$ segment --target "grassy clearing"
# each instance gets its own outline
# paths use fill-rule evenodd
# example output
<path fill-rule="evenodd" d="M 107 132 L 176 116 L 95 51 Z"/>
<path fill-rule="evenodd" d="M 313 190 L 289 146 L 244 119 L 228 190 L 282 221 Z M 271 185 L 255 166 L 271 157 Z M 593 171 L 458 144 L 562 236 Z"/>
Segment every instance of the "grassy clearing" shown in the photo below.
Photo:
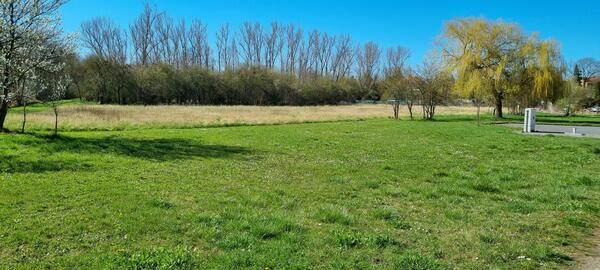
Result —
<path fill-rule="evenodd" d="M 365 119 L 389 117 L 393 109 L 388 105 L 316 106 L 297 107 L 293 106 L 132 106 L 77 104 L 75 100 L 62 107 L 60 114 L 60 129 L 64 131 L 89 130 L 125 130 L 145 128 L 175 128 L 217 126 L 298 123 Z M 30 130 L 53 130 L 54 116 L 53 111 L 41 109 L 45 106 L 41 104 L 36 106 L 29 115 L 27 125 Z M 439 113 L 445 115 L 470 115 L 475 114 L 475 108 L 469 107 L 439 107 Z M 7 118 L 7 128 L 12 129 L 20 129 L 22 118 L 19 110 L 15 108 Z M 407 116 L 407 112 L 403 110 L 402 115 Z"/>
<path fill-rule="evenodd" d="M 6 268 L 193 268 L 244 269 L 270 268 L 303 269 L 309 268 L 420 269 L 518 269 L 557 268 L 567 265 L 600 221 L 600 140 L 579 138 L 523 136 L 508 128 L 487 125 L 477 128 L 473 122 L 376 120 L 350 122 L 199 129 L 154 129 L 108 132 L 65 132 L 58 138 L 41 135 L 1 135 L 0 154 L 0 262 Z"/>

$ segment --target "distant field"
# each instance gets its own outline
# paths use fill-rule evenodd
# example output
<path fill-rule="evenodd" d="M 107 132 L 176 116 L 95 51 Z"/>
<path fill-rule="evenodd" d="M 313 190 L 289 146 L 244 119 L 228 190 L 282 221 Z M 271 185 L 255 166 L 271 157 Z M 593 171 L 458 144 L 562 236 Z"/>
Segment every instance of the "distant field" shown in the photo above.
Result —
<path fill-rule="evenodd" d="M 491 125 L 476 126 L 474 122 L 448 119 L 437 121 L 396 121 L 388 119 L 288 125 L 184 129 L 150 129 L 108 132 L 101 131 L 63 132 L 59 138 L 36 134 L 2 134 L 0 141 L 0 268 L 13 269 L 421 269 L 557 269 L 571 264 L 592 240 L 591 235 L 600 223 L 600 139 L 524 136 L 512 129 Z"/>
<path fill-rule="evenodd" d="M 123 130 L 155 128 L 181 128 L 244 125 L 294 123 L 323 122 L 346 120 L 360 120 L 376 118 L 390 118 L 392 114 L 392 109 L 390 105 L 354 105 L 332 106 L 173 106 L 140 106 L 102 105 L 74 100 L 64 100 L 60 106 L 59 123 L 59 129 L 63 131 L 96 130 Z M 27 129 L 31 131 L 47 131 L 53 128 L 54 115 L 48 104 L 37 104 L 27 108 L 28 114 Z M 593 114 L 581 114 L 569 117 L 542 112 L 538 114 L 538 122 L 554 124 L 587 125 L 600 126 L 600 116 Z M 436 119 L 440 121 L 475 121 L 476 108 L 469 106 L 439 106 L 436 110 Z M 10 129 L 15 130 L 20 129 L 22 121 L 22 108 L 13 108 L 7 118 L 6 126 Z M 493 108 L 485 107 L 481 109 L 483 120 L 487 122 L 494 121 L 491 115 Z M 522 121 L 522 116 L 506 113 L 503 121 L 518 122 Z M 409 115 L 406 106 L 402 106 L 400 116 L 404 119 L 408 119 Z M 421 107 L 416 105 L 413 111 L 415 118 L 419 119 L 421 115 Z"/>
<path fill-rule="evenodd" d="M 364 119 L 388 117 L 392 116 L 392 109 L 390 105 L 356 105 L 334 106 L 308 106 L 304 107 L 284 106 L 138 106 L 98 105 L 67 102 L 60 108 L 59 125 L 61 130 L 122 130 L 140 128 L 171 128 L 255 124 L 296 123 Z M 48 130 L 53 128 L 54 114 L 46 105 L 39 105 L 30 109 L 27 125 L 31 130 Z M 473 115 L 477 112 L 475 107 L 446 107 L 440 106 L 437 111 L 439 115 Z M 7 127 L 14 130 L 21 126 L 22 116 L 19 109 L 13 109 L 7 120 Z M 403 106 L 401 116 L 408 117 L 407 108 Z M 420 117 L 421 107 L 415 107 L 416 117 Z"/>

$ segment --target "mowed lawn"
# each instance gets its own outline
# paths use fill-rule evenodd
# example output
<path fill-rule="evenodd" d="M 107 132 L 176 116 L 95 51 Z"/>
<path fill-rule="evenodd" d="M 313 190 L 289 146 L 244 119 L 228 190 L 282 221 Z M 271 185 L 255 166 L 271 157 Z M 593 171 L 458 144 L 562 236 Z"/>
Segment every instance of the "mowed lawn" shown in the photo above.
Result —
<path fill-rule="evenodd" d="M 49 268 L 101 268 L 332 269 L 517 269 L 559 268 L 569 264 L 592 240 L 590 236 L 600 222 L 600 140 L 566 137 L 523 136 L 513 129 L 489 125 L 478 127 L 472 122 L 440 121 L 436 122 L 376 119 L 365 121 L 194 129 L 146 129 L 142 130 L 63 132 L 59 138 L 37 135 L 0 135 L 0 268 L 20 269 Z"/>

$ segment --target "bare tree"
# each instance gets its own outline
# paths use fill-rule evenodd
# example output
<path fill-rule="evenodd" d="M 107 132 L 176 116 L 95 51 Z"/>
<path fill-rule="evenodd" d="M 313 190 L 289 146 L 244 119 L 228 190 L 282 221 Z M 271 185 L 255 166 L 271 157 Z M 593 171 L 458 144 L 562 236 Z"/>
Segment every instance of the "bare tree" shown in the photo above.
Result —
<path fill-rule="evenodd" d="M 235 68 L 239 66 L 240 62 L 239 57 L 239 51 L 237 45 L 237 43 L 235 37 L 233 37 L 229 48 L 228 57 L 229 58 L 228 62 L 230 63 L 231 67 L 235 69 Z"/>
<path fill-rule="evenodd" d="M 97 96 L 100 103 L 104 103 L 104 97 L 112 83 L 116 89 L 118 102 L 122 104 L 121 91 L 124 87 L 123 77 L 126 73 L 127 55 L 127 42 L 126 33 L 119 28 L 115 23 L 108 19 L 103 17 L 98 17 L 82 23 L 81 28 L 81 37 L 84 47 L 91 51 L 92 55 L 98 56 L 98 61 L 94 61 L 95 67 L 99 81 L 100 86 L 97 90 Z"/>
<path fill-rule="evenodd" d="M 350 35 L 343 35 L 338 37 L 335 46 L 335 52 L 333 56 L 331 67 L 331 71 L 333 78 L 337 81 L 341 78 L 349 75 L 352 67 L 354 63 L 354 58 L 353 47 Z"/>
<path fill-rule="evenodd" d="M 248 22 L 244 22 L 240 28 L 239 34 L 240 36 L 239 44 L 242 50 L 244 57 L 246 65 L 260 65 L 262 62 L 262 50 L 264 41 L 263 38 L 263 32 L 262 27 L 259 22 L 254 23 Z"/>
<path fill-rule="evenodd" d="M 299 49 L 298 57 L 297 62 L 298 60 L 298 78 L 302 79 L 306 76 L 309 71 L 310 51 L 311 50 L 310 43 L 301 43 L 301 45 Z"/>
<path fill-rule="evenodd" d="M 185 19 L 181 19 L 178 25 L 174 27 L 171 32 L 171 36 L 170 38 L 173 45 L 173 62 L 176 68 L 186 67 L 190 64 L 189 53 L 190 52 L 188 44 L 186 23 Z"/>
<path fill-rule="evenodd" d="M 160 19 L 161 14 L 154 9 L 148 2 L 144 8 L 143 12 L 135 19 L 134 23 L 130 25 L 131 40 L 132 46 L 133 59 L 136 64 L 147 65 L 153 62 L 152 58 L 157 48 L 158 40 L 155 34 L 154 28 L 156 21 Z"/>
<path fill-rule="evenodd" d="M 403 72 L 407 60 L 410 56 L 410 50 L 401 46 L 399 46 L 392 48 L 388 48 L 386 54 L 386 61 L 384 69 L 384 73 L 387 75 L 392 74 L 398 72 Z"/>
<path fill-rule="evenodd" d="M 228 49 L 229 43 L 229 24 L 224 24 L 220 26 L 216 36 L 217 58 L 217 64 L 218 70 L 222 70 L 227 68 L 230 66 L 229 59 L 229 54 L 230 50 Z"/>
<path fill-rule="evenodd" d="M 318 49 L 319 51 L 318 55 L 320 56 L 318 58 L 320 70 L 320 76 L 324 76 L 329 74 L 333 50 L 334 46 L 335 46 L 336 38 L 327 34 L 328 33 L 323 33 L 321 37 L 320 45 Z"/>
<path fill-rule="evenodd" d="M 378 44 L 372 42 L 368 42 L 362 47 L 357 48 L 357 74 L 362 87 L 366 90 L 372 90 L 375 83 L 377 79 L 381 55 L 381 51 Z"/>
<path fill-rule="evenodd" d="M 286 38 L 286 47 L 285 49 L 287 54 L 286 56 L 285 69 L 284 71 L 288 73 L 294 73 L 296 70 L 298 56 L 302 41 L 303 33 L 302 28 L 296 28 L 293 24 L 287 25 Z"/>
<path fill-rule="evenodd" d="M 306 52 L 307 56 L 306 57 L 306 71 L 304 72 L 309 72 L 313 74 L 318 74 L 320 68 L 319 64 L 320 64 L 319 60 L 321 56 L 320 55 L 321 51 L 320 46 L 321 39 L 320 41 L 321 34 L 318 30 L 314 30 L 309 33 L 308 39 L 308 43 L 306 47 L 307 51 Z"/>
<path fill-rule="evenodd" d="M 589 83 L 591 78 L 598 76 L 600 76 L 600 61 L 590 57 L 586 57 L 577 61 L 576 64 L 579 67 L 581 79 L 584 81 L 579 83 L 583 83 L 585 87 Z"/>
<path fill-rule="evenodd" d="M 190 53 L 191 61 L 190 61 L 192 65 L 201 66 L 208 68 L 210 67 L 210 59 L 211 49 L 208 42 L 207 37 L 207 26 L 199 20 L 193 20 L 190 27 L 188 31 L 188 36 L 190 47 L 191 52 Z"/>
<path fill-rule="evenodd" d="M 266 34 L 264 39 L 265 43 L 265 66 L 269 69 L 275 69 L 275 63 L 281 52 L 283 45 L 283 40 L 281 37 L 282 33 L 282 29 L 278 22 L 271 22 L 271 31 L 267 34 Z"/>
<path fill-rule="evenodd" d="M 114 61 L 123 64 L 125 64 L 127 60 L 127 38 L 125 33 L 113 22 L 109 19 L 104 17 L 99 17 L 83 22 L 81 26 L 81 38 L 83 45 L 95 55 L 107 60 Z"/>
<path fill-rule="evenodd" d="M 423 118 L 429 120 L 433 119 L 436 107 L 443 101 L 443 99 L 449 91 L 452 86 L 452 80 L 450 74 L 444 70 L 439 62 L 435 57 L 430 55 L 424 59 L 422 63 L 419 65 L 418 70 L 417 84 L 418 86 L 417 91 L 419 92 L 422 103 Z"/>
<path fill-rule="evenodd" d="M 162 16 L 158 16 L 153 27 L 156 40 L 156 48 L 154 51 L 154 56 L 155 62 L 167 63 L 172 65 L 176 64 L 174 62 L 175 58 L 173 53 L 174 51 L 173 44 L 171 39 L 174 26 L 173 25 L 173 19 L 165 14 L 160 15 Z"/>

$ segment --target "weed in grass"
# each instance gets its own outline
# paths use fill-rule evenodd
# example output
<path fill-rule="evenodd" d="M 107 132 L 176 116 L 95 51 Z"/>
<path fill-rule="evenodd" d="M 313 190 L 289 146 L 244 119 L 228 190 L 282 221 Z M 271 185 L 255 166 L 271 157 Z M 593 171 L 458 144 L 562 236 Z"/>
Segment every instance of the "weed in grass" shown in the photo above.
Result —
<path fill-rule="evenodd" d="M 500 241 L 496 235 L 488 234 L 483 234 L 479 236 L 480 241 L 484 243 L 492 245 L 495 244 L 499 243 L 499 241 Z"/>
<path fill-rule="evenodd" d="M 333 235 L 335 243 L 340 247 L 346 249 L 363 247 L 370 246 L 378 248 L 397 247 L 404 248 L 406 245 L 402 243 L 393 237 L 389 235 L 381 234 L 368 234 L 356 231 L 335 231 Z"/>
<path fill-rule="evenodd" d="M 448 173 L 444 172 L 437 172 L 432 175 L 435 177 L 448 177 L 449 175 Z"/>
<path fill-rule="evenodd" d="M 405 244 L 399 241 L 395 238 L 389 235 L 379 234 L 374 237 L 372 241 L 374 246 L 381 248 L 392 247 L 392 246 L 396 247 L 405 248 L 406 246 Z"/>
<path fill-rule="evenodd" d="M 595 180 L 591 178 L 592 177 L 585 175 L 587 176 L 582 176 L 577 179 L 577 183 L 581 185 L 590 186 L 596 185 L 598 182 L 597 178 L 596 180 Z"/>
<path fill-rule="evenodd" d="M 572 216 L 567 217 L 563 218 L 563 222 L 571 226 L 579 227 L 584 228 L 588 228 L 589 226 L 588 222 L 578 217 Z"/>
<path fill-rule="evenodd" d="M 172 249 L 162 247 L 146 250 L 142 250 L 130 253 L 124 253 L 114 259 L 111 266 L 109 268 L 115 267 L 122 269 L 154 269 L 158 270 L 167 269 L 191 269 L 195 267 L 194 257 L 191 249 L 184 247 L 180 247 Z"/>
<path fill-rule="evenodd" d="M 514 173 L 509 173 L 511 174 L 503 174 L 498 177 L 498 180 L 502 182 L 510 182 L 518 180 L 518 176 Z"/>
<path fill-rule="evenodd" d="M 510 211 L 521 214 L 529 214 L 535 211 L 536 210 L 532 203 L 530 203 L 522 201 L 514 201 L 507 204 L 507 207 Z"/>
<path fill-rule="evenodd" d="M 150 200 L 150 205 L 153 207 L 164 209 L 170 209 L 174 207 L 175 205 L 170 202 L 167 201 L 162 199 L 155 198 L 155 199 Z"/>
<path fill-rule="evenodd" d="M 405 254 L 396 259 L 394 263 L 394 269 L 401 270 L 438 270 L 447 269 L 445 267 L 434 259 L 428 256 L 421 255 L 416 253 L 412 253 L 410 254 Z"/>
<path fill-rule="evenodd" d="M 381 185 L 378 181 L 374 180 L 369 180 L 365 182 L 366 187 L 370 189 L 377 189 L 382 186 Z"/>
<path fill-rule="evenodd" d="M 327 223 L 334 223 L 346 225 L 350 225 L 353 221 L 353 216 L 349 213 L 347 209 L 339 206 L 331 205 L 327 205 L 329 206 L 322 207 L 317 210 L 314 216 L 319 221 Z"/>
<path fill-rule="evenodd" d="M 394 209 L 386 207 L 385 208 L 381 208 L 374 210 L 373 215 L 377 218 L 385 221 L 393 226 L 394 228 L 406 230 L 411 228 L 411 224 Z"/>
<path fill-rule="evenodd" d="M 501 192 L 500 188 L 497 187 L 488 183 L 477 183 L 472 186 L 473 189 L 477 191 L 488 193 L 501 193 Z"/>
<path fill-rule="evenodd" d="M 368 240 L 362 233 L 351 231 L 337 231 L 333 233 L 333 235 L 334 239 L 338 246 L 342 247 L 343 248 L 353 248 L 361 246 L 366 244 Z"/>
<path fill-rule="evenodd" d="M 214 227 L 222 225 L 224 221 L 224 219 L 221 215 L 214 213 L 201 213 L 198 217 L 198 221 L 199 223 L 210 227 Z"/>
<path fill-rule="evenodd" d="M 546 246 L 545 246 L 538 245 L 531 249 L 533 253 L 532 253 L 531 257 L 536 260 L 542 262 L 549 262 L 560 263 L 570 261 L 574 260 L 573 259 L 573 258 L 561 252 L 556 251 Z"/>
<path fill-rule="evenodd" d="M 240 232 L 235 232 L 237 233 L 230 234 L 225 237 L 217 243 L 219 247 L 226 250 L 243 249 L 247 249 L 253 246 L 256 241 L 256 239 L 249 234 Z"/>
<path fill-rule="evenodd" d="M 448 209 L 448 210 L 444 212 L 445 217 L 451 220 L 457 220 L 455 221 L 461 220 L 465 220 L 467 217 L 467 213 L 466 215 L 465 211 L 458 209 Z"/>
<path fill-rule="evenodd" d="M 332 183 L 341 184 L 347 184 L 351 182 L 352 181 L 351 178 L 343 176 L 336 176 L 331 178 L 328 180 Z"/>
<path fill-rule="evenodd" d="M 255 222 L 252 226 L 251 230 L 254 236 L 261 239 L 266 240 L 276 238 L 282 235 L 282 234 L 295 231 L 295 232 L 299 232 L 301 229 L 292 222 L 288 220 L 275 218 L 271 218 L 269 219 L 262 219 L 258 222 Z"/>

